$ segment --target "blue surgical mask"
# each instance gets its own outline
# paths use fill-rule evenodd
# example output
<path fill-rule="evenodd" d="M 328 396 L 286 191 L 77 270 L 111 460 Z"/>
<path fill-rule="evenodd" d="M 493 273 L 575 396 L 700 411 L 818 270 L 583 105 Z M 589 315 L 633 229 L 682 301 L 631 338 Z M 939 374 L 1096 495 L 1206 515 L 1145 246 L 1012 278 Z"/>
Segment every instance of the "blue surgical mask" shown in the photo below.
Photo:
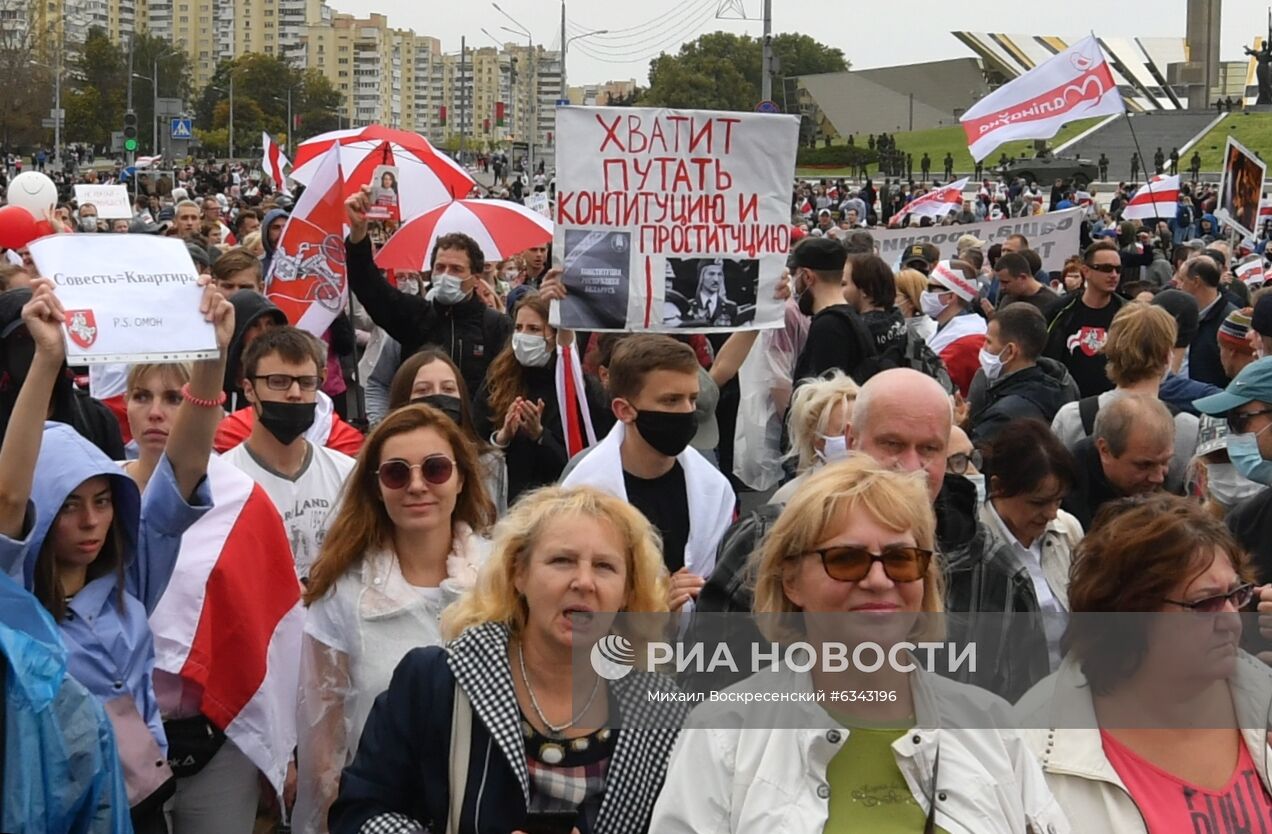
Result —
<path fill-rule="evenodd" d="M 843 459 L 848 456 L 848 451 L 846 438 L 842 434 L 833 436 L 819 435 L 823 441 L 823 449 L 817 453 L 822 461 L 828 463 Z"/>
<path fill-rule="evenodd" d="M 987 381 L 992 382 L 996 381 L 1001 375 L 1003 368 L 1003 362 L 1001 356 L 1001 352 L 998 354 L 994 354 L 982 347 L 979 353 L 979 363 Z"/>
<path fill-rule="evenodd" d="M 1272 462 L 1263 458 L 1258 446 L 1258 435 L 1272 427 L 1270 424 L 1259 431 L 1227 435 L 1227 449 L 1229 458 L 1240 474 L 1249 480 L 1268 486 L 1272 486 Z"/>

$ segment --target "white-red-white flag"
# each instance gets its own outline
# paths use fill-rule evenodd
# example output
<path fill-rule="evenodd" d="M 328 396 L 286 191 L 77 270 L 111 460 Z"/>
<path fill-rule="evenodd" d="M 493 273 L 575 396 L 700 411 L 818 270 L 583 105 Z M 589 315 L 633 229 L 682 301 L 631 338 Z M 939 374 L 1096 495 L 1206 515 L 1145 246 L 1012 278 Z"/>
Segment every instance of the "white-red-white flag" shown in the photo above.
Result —
<path fill-rule="evenodd" d="M 960 207 L 964 201 L 963 193 L 968 183 L 968 176 L 944 186 L 936 188 L 906 204 L 888 223 L 893 226 L 900 225 L 911 215 L 922 217 L 941 217 Z"/>
<path fill-rule="evenodd" d="M 284 313 L 291 324 L 320 338 L 347 303 L 347 275 L 344 239 L 345 208 L 338 146 L 333 146 L 321 159 L 285 226 L 265 279 L 266 294 Z"/>
<path fill-rule="evenodd" d="M 135 158 L 134 164 L 135 168 L 140 169 L 148 168 L 152 166 L 163 159 L 161 155 L 154 155 L 152 156 L 140 156 Z"/>
<path fill-rule="evenodd" d="M 1022 139 L 1051 139 L 1068 121 L 1124 112 L 1125 106 L 1099 43 L 1094 36 L 1089 36 L 981 99 L 960 118 L 966 134 L 970 153 L 977 161 L 982 160 L 1004 142 Z"/>
<path fill-rule="evenodd" d="M 201 693 L 200 712 L 222 731 L 269 780 L 280 796 L 297 736 L 296 721 L 300 651 L 305 617 L 288 539 L 280 514 L 262 488 L 233 465 L 212 456 L 206 474 L 214 505 L 184 534 L 176 570 L 149 622 L 155 640 L 155 667 L 197 687 Z"/>
<path fill-rule="evenodd" d="M 1272 200 L 1265 199 L 1260 202 L 1258 223 L 1262 226 L 1262 224 L 1272 219 Z"/>
<path fill-rule="evenodd" d="M 1176 216 L 1180 191 L 1180 176 L 1159 175 L 1152 178 L 1134 194 L 1122 212 L 1123 219 L 1138 219 L 1142 220 L 1160 218 L 1169 220 Z"/>
<path fill-rule="evenodd" d="M 1245 283 L 1248 287 L 1253 288 L 1260 286 L 1265 283 L 1266 271 L 1263 256 L 1255 255 L 1240 263 L 1237 264 L 1234 271 L 1237 277 Z"/>
<path fill-rule="evenodd" d="M 281 193 L 290 195 L 283 169 L 291 166 L 291 162 L 287 158 L 280 147 L 274 142 L 268 132 L 263 132 L 263 160 L 262 167 L 265 173 L 271 178 L 275 190 Z"/>

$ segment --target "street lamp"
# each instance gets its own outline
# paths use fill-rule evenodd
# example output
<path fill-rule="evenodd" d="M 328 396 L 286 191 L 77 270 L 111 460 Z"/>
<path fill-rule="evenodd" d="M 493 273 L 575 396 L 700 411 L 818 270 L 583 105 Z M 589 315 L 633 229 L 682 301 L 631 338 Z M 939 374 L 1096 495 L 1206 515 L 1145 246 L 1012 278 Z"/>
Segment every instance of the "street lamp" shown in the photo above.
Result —
<path fill-rule="evenodd" d="M 535 169 L 535 147 L 538 130 L 537 117 L 538 82 L 537 73 L 537 63 L 534 50 L 533 37 L 529 30 L 521 23 L 506 12 L 497 3 L 491 2 L 492 7 L 519 28 L 515 29 L 504 26 L 499 28 L 528 39 L 529 49 L 531 85 L 531 92 L 529 106 L 530 129 L 528 139 L 528 156 L 527 163 L 529 176 L 533 177 Z"/>
<path fill-rule="evenodd" d="M 55 91 L 54 122 L 55 138 L 53 156 L 53 168 L 60 171 L 61 167 L 60 153 L 61 149 L 61 131 L 63 116 L 61 105 L 61 81 L 63 69 L 61 62 L 61 52 L 58 51 L 58 65 L 53 67 L 34 60 L 29 61 L 32 65 L 39 66 L 50 70 L 54 76 Z"/>
<path fill-rule="evenodd" d="M 228 151 L 231 161 L 235 158 L 234 149 L 234 79 L 232 70 L 229 76 L 229 87 L 228 91 L 229 105 L 228 144 Z M 214 90 L 225 94 L 227 91 L 217 87 L 209 85 Z"/>
<path fill-rule="evenodd" d="M 287 151 L 289 157 L 293 155 L 292 145 L 293 141 L 294 123 L 292 113 L 292 100 L 293 88 L 290 87 L 286 89 L 287 94 L 285 99 L 279 96 L 273 96 L 274 100 L 281 102 L 285 101 L 287 106 Z"/>
<path fill-rule="evenodd" d="M 153 77 L 148 77 L 134 72 L 132 77 L 142 80 L 151 82 L 152 88 L 152 97 L 153 101 L 152 120 L 152 152 L 157 155 L 160 153 L 159 144 L 158 121 L 158 103 L 159 99 L 157 83 L 157 58 L 153 63 L 152 71 Z"/>
<path fill-rule="evenodd" d="M 566 58 L 568 45 L 573 41 L 594 36 L 608 34 L 609 30 L 603 29 L 574 35 L 568 38 L 563 42 L 561 53 L 561 71 L 560 98 L 564 100 L 567 96 L 566 65 Z"/>

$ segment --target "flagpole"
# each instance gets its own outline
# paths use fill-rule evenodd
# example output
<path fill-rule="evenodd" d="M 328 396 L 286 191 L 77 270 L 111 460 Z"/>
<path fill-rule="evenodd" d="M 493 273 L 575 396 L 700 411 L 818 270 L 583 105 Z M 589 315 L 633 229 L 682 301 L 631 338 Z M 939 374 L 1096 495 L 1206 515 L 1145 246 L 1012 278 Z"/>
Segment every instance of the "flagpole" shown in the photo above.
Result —
<path fill-rule="evenodd" d="M 1127 122 L 1141 167 L 1146 176 L 1146 185 L 1148 188 L 1151 201 L 1156 205 L 1156 200 L 1152 185 L 1153 176 L 1148 176 L 1147 167 L 1147 163 L 1143 152 L 1139 144 L 1137 135 L 1135 132 L 1132 119 L 1128 109 L 1124 107 L 1123 114 Z M 1090 29 L 1090 35 L 1096 42 L 1103 56 L 1103 47 L 1093 29 Z"/>

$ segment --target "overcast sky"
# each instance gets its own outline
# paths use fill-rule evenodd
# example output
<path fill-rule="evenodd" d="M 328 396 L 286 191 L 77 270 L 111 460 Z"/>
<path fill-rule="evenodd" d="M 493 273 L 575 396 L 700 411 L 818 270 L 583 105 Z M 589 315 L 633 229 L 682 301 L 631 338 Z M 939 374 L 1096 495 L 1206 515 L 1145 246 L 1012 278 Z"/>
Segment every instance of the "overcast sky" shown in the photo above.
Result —
<path fill-rule="evenodd" d="M 864 68 L 964 56 L 972 54 L 948 33 L 954 30 L 993 31 L 1015 34 L 1080 35 L 1093 28 L 1098 35 L 1155 37 L 1184 36 L 1186 0 L 1156 0 L 1133 13 L 1122 0 L 1071 0 L 1009 3 L 1002 0 L 908 0 L 873 3 L 856 0 L 773 0 L 774 33 L 801 31 L 842 50 L 855 67 Z M 608 29 L 611 35 L 571 43 L 568 59 L 568 80 L 571 85 L 635 78 L 640 84 L 648 81 L 649 58 L 661 49 L 671 52 L 704 32 L 720 30 L 760 35 L 760 21 L 717 20 L 712 13 L 721 0 L 569 0 L 566 17 L 580 29 Z M 390 25 L 440 38 L 445 52 L 458 51 L 461 36 L 467 36 L 469 47 L 493 45 L 480 30 L 484 27 L 501 39 L 517 37 L 499 28 L 513 25 L 491 6 L 490 0 L 329 0 L 337 10 L 363 15 L 375 10 L 388 16 Z M 1224 0 L 1220 49 L 1225 60 L 1241 57 L 1241 47 L 1267 26 L 1267 0 Z M 500 0 L 500 6 L 529 29 L 536 43 L 558 46 L 561 4 L 556 0 Z M 752 16 L 759 17 L 762 0 L 723 0 Z"/>

